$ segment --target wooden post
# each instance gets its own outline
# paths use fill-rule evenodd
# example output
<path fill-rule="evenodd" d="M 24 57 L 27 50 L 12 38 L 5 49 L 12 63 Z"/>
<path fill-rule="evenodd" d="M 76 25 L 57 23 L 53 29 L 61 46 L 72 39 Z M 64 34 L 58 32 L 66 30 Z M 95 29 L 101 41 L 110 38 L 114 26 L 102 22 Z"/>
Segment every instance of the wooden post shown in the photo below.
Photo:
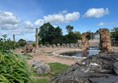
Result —
<path fill-rule="evenodd" d="M 13 34 L 13 40 L 15 43 L 15 34 Z"/>
<path fill-rule="evenodd" d="M 39 48 L 38 39 L 38 28 L 36 28 L 36 32 L 35 37 L 36 41 L 35 42 L 35 48 L 38 49 Z"/>

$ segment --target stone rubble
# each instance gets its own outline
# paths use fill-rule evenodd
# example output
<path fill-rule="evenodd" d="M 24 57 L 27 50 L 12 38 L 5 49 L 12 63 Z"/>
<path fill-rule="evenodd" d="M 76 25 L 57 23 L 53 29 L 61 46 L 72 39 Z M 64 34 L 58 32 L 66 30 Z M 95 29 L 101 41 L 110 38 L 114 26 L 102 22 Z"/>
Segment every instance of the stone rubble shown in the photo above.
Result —
<path fill-rule="evenodd" d="M 78 62 L 73 65 L 68 69 L 64 72 L 61 73 L 54 78 L 54 83 L 118 83 L 118 53 L 106 54 L 108 53 L 100 53 L 100 54 L 92 56 L 89 57 L 80 62 L 80 63 Z"/>

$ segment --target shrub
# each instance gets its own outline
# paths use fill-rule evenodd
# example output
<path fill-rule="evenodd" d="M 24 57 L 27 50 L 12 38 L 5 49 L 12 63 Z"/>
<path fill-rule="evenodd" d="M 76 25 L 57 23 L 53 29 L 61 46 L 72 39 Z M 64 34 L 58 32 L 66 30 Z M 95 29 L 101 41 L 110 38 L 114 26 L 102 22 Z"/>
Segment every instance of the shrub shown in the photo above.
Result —
<path fill-rule="evenodd" d="M 3 52 L 9 51 L 18 47 L 19 47 L 18 43 L 13 41 L 10 40 L 12 39 L 5 39 L 8 37 L 5 35 L 2 36 L 4 37 L 0 39 L 0 51 Z"/>
<path fill-rule="evenodd" d="M 27 40 L 21 39 L 18 41 L 20 47 L 21 46 L 25 46 L 27 44 L 26 41 Z"/>
<path fill-rule="evenodd" d="M 30 72 L 28 66 L 24 60 L 18 55 L 16 55 L 12 53 L 6 53 L 8 54 L 4 53 L 5 54 L 0 53 L 0 83 L 29 83 L 30 82 L 30 78 L 29 75 L 30 77 Z"/>

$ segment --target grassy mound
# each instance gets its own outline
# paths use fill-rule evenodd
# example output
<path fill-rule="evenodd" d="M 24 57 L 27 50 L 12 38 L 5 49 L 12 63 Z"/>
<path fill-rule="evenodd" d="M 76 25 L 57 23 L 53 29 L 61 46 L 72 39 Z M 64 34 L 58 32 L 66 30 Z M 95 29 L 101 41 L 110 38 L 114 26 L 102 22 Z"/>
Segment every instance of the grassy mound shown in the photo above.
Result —
<path fill-rule="evenodd" d="M 18 55 L 12 54 L 14 53 L 10 53 L 4 54 L 0 53 L 0 83 L 29 83 L 30 82 L 30 78 L 29 75 L 30 77 L 30 72 L 28 66 L 24 60 L 23 59 L 23 58 Z"/>

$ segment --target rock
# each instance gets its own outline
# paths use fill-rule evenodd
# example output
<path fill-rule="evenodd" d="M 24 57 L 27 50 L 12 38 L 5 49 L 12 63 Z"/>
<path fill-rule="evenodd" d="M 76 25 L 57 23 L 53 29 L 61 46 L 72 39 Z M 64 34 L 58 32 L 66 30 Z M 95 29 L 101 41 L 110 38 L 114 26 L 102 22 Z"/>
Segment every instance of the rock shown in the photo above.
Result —
<path fill-rule="evenodd" d="M 118 62 L 117 57 L 118 59 L 118 53 L 109 54 L 107 53 L 100 53 L 100 54 L 93 56 L 91 56 L 87 58 L 82 61 L 81 62 L 81 63 L 78 62 L 74 64 L 64 72 L 61 73 L 56 76 L 54 80 L 54 83 L 118 83 Z M 115 74 L 114 72 L 115 70 Z"/>
<path fill-rule="evenodd" d="M 113 69 L 118 76 L 118 62 L 115 62 L 113 65 Z"/>
<path fill-rule="evenodd" d="M 40 44 L 39 47 L 43 47 L 43 44 Z"/>
<path fill-rule="evenodd" d="M 57 46 L 55 44 L 51 44 L 53 45 L 51 46 L 55 48 Z"/>
<path fill-rule="evenodd" d="M 66 45 L 67 48 L 70 48 L 70 44 L 68 42 Z"/>
<path fill-rule="evenodd" d="M 58 47 L 62 46 L 58 43 L 57 46 Z"/>
<path fill-rule="evenodd" d="M 38 61 L 34 60 L 32 63 L 32 66 L 35 70 L 37 74 L 38 75 L 42 74 L 46 74 L 50 72 L 51 70 L 48 64 L 47 64 L 42 61 Z"/>
<path fill-rule="evenodd" d="M 64 43 L 63 42 L 62 47 L 66 47 L 66 44 Z"/>
<path fill-rule="evenodd" d="M 109 77 L 105 77 L 95 78 L 91 78 L 89 79 L 90 83 L 118 83 L 118 78 L 114 76 L 111 77 L 107 76 Z"/>

